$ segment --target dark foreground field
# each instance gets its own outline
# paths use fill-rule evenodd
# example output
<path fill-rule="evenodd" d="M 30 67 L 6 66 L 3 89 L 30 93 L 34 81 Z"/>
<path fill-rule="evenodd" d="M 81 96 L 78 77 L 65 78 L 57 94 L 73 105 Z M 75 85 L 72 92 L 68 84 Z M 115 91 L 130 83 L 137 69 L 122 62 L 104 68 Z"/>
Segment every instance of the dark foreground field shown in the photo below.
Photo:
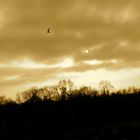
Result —
<path fill-rule="evenodd" d="M 106 140 L 104 139 L 111 140 L 140 140 L 140 94 L 138 93 L 136 94 L 125 95 L 103 96 L 96 96 L 92 97 L 83 95 L 85 96 L 78 95 L 68 99 L 69 100 L 62 99 L 58 101 L 45 100 L 45 101 L 26 102 L 21 104 L 11 103 L 0 106 L 0 139 L 17 139 L 21 140 L 25 139 L 26 140 L 28 139 L 35 140 L 33 139 L 40 140 L 46 139 L 51 140 L 89 140 Z"/>

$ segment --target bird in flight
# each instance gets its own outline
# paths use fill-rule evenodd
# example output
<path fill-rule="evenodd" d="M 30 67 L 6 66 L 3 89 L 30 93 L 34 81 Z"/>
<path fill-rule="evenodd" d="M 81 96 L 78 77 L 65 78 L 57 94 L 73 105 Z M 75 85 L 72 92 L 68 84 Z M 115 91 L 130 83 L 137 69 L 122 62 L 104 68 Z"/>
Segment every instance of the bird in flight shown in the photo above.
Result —
<path fill-rule="evenodd" d="M 50 26 L 47 30 L 47 33 L 50 33 Z"/>

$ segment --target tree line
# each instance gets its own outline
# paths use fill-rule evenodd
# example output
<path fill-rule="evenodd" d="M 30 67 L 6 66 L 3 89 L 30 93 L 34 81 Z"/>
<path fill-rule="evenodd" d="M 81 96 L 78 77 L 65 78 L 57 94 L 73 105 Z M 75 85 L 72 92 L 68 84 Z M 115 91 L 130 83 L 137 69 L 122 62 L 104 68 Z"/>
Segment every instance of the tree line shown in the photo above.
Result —
<path fill-rule="evenodd" d="M 16 100 L 13 100 L 4 96 L 0 96 L 0 103 L 1 105 L 8 104 L 20 104 L 28 102 L 34 102 L 50 100 L 55 101 L 63 100 L 67 100 L 74 97 L 81 96 L 88 96 L 93 98 L 94 97 L 98 97 L 117 96 L 123 96 L 136 95 L 140 93 L 140 89 L 134 87 L 130 87 L 126 89 L 116 90 L 115 91 L 114 87 L 110 81 L 102 81 L 99 83 L 99 87 L 98 89 L 88 86 L 83 86 L 79 88 L 77 88 L 75 87 L 73 82 L 69 79 L 68 80 L 64 79 L 65 80 L 60 80 L 56 85 L 50 86 L 46 86 L 42 88 L 34 87 L 33 87 L 22 92 L 17 94 L 16 96 Z"/>

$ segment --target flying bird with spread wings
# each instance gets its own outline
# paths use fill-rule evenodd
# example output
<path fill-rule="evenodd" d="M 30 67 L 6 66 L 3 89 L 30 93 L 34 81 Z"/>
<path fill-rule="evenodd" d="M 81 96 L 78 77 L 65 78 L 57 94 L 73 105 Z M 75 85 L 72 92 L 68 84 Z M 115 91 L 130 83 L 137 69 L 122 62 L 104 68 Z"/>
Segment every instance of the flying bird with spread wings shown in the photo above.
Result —
<path fill-rule="evenodd" d="M 50 30 L 50 26 L 47 30 L 47 33 L 51 33 Z"/>

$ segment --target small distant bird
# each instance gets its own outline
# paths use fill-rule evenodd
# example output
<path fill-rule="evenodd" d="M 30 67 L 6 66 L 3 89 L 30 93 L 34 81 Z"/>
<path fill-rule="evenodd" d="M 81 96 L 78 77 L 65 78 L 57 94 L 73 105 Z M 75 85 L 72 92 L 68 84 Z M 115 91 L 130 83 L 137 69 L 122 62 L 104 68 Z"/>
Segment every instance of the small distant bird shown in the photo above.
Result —
<path fill-rule="evenodd" d="M 47 31 L 47 33 L 50 33 L 50 26 Z"/>

